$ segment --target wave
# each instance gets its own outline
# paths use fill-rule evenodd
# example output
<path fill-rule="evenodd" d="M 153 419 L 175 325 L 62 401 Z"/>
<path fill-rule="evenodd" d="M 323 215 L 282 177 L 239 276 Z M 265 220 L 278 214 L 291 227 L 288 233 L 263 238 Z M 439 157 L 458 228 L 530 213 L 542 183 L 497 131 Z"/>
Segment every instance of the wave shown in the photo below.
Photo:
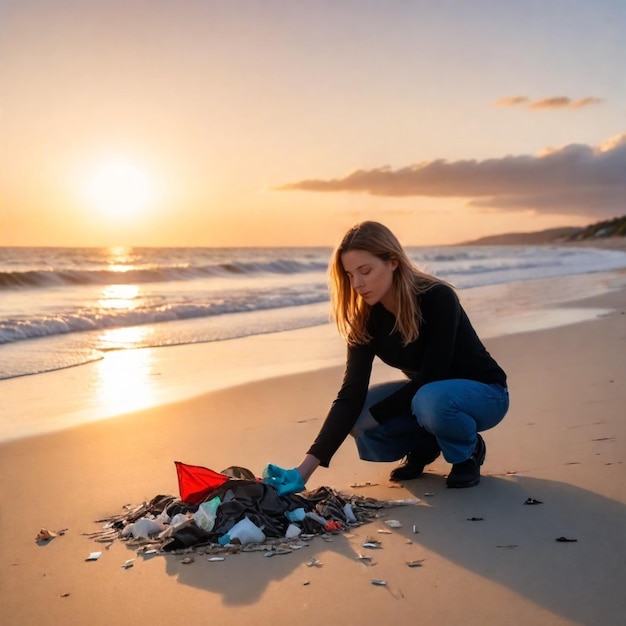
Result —
<path fill-rule="evenodd" d="M 317 261 L 306 262 L 287 259 L 277 259 L 265 262 L 230 262 L 211 264 L 200 266 L 180 265 L 144 268 L 134 268 L 122 270 L 83 269 L 75 270 L 68 269 L 46 270 L 11 271 L 0 272 L 0 289 L 21 288 L 45 288 L 61 286 L 140 284 L 162 282 L 176 282 L 237 275 L 282 274 L 296 274 L 325 271 L 328 264 Z"/>
<path fill-rule="evenodd" d="M 299 293 L 291 292 L 283 294 L 272 293 L 268 295 L 258 294 L 253 299 L 249 293 L 223 300 L 219 299 L 212 302 L 198 303 L 182 302 L 153 307 L 146 307 L 127 310 L 113 310 L 103 313 L 101 309 L 84 309 L 77 313 L 66 313 L 53 316 L 36 315 L 26 319 L 16 319 L 0 322 L 0 345 L 32 339 L 72 333 L 178 321 L 237 313 L 287 308 L 327 301 L 329 296 L 321 285 L 320 288 Z"/>

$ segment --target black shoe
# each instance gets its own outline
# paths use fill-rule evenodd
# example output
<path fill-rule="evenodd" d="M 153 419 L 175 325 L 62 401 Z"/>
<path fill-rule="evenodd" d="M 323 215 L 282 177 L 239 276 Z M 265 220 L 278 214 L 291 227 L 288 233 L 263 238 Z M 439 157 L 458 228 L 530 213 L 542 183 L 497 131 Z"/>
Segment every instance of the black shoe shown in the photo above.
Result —
<path fill-rule="evenodd" d="M 477 443 L 471 457 L 465 461 L 453 465 L 450 473 L 447 478 L 446 486 L 450 488 L 461 488 L 472 487 L 478 485 L 480 481 L 480 467 L 483 463 L 486 455 L 486 446 L 481 436 L 477 434 Z"/>
<path fill-rule="evenodd" d="M 394 469 L 391 473 L 389 479 L 392 481 L 401 481 L 408 480 L 419 477 L 423 472 L 425 466 L 435 461 L 440 453 L 440 448 L 438 446 L 427 449 L 411 451 L 406 457 L 404 464 Z"/>

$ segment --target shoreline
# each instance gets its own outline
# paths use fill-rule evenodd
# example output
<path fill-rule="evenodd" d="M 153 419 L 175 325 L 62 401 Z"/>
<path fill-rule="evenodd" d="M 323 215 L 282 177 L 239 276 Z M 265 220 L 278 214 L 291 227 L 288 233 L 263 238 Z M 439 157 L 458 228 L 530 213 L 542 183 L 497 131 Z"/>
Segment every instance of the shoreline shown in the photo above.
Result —
<path fill-rule="evenodd" d="M 296 372 L 301 374 L 344 364 L 345 346 L 332 323 L 220 341 L 106 352 L 102 359 L 74 367 L 0 381 L 3 402 L 0 408 L 0 443 L 75 427 L 83 423 L 116 418 L 135 411 L 189 399 L 209 392 L 236 387 L 247 383 L 271 379 Z M 581 322 L 607 313 L 611 309 L 597 304 L 596 295 L 626 287 L 626 270 L 622 270 L 526 281 L 468 289 L 461 292 L 461 299 L 479 335 L 484 340 Z M 386 366 L 376 361 L 376 367 L 384 371 Z M 580 292 L 592 294 L 581 300 Z"/>

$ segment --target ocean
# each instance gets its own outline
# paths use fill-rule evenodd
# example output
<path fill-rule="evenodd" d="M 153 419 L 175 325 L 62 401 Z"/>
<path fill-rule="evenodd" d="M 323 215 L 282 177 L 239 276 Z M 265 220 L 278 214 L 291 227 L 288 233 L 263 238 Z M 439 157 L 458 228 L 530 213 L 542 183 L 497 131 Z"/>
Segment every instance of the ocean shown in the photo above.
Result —
<path fill-rule="evenodd" d="M 0 380 L 38 374 L 96 361 L 112 351 L 216 341 L 320 325 L 329 321 L 327 270 L 331 249 L 325 248 L 16 248 L 0 248 Z M 407 248 L 410 258 L 419 267 L 455 285 L 474 322 L 494 335 L 513 331 L 516 326 L 506 323 L 507 318 L 534 310 L 541 321 L 550 306 L 603 292 L 615 286 L 614 280 L 595 281 L 594 275 L 626 267 L 626 252 L 590 248 L 539 246 L 455 246 Z M 542 279 L 560 277 L 564 278 L 541 290 Z M 497 328 L 488 319 L 505 321 Z"/>

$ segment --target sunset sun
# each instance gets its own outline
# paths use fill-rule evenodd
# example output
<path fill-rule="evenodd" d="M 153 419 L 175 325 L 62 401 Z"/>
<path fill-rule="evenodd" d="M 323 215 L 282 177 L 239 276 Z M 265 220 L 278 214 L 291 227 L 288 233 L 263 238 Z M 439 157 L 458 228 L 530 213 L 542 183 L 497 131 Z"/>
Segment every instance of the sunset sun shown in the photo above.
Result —
<path fill-rule="evenodd" d="M 87 200 L 94 209 L 104 216 L 118 218 L 134 218 L 146 210 L 154 198 L 154 186 L 147 171 L 138 164 L 129 160 L 115 159 L 103 163 L 95 167 L 85 181 L 84 189 Z"/>

